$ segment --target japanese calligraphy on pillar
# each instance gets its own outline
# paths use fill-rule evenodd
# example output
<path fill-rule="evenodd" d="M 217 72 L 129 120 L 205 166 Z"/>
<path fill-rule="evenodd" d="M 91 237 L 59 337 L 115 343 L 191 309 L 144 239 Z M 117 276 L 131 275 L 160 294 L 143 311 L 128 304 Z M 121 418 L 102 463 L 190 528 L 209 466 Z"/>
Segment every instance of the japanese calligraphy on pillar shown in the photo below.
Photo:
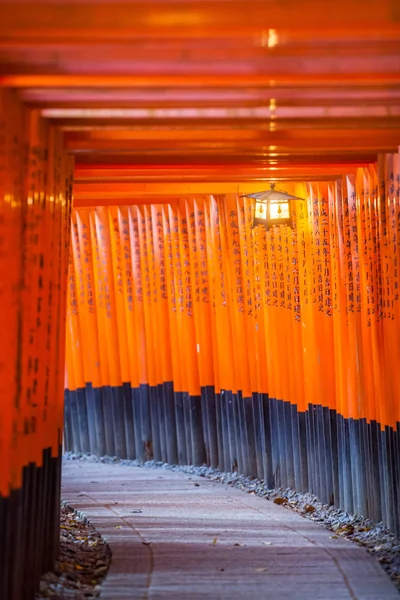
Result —
<path fill-rule="evenodd" d="M 139 231 L 139 225 L 138 212 L 134 209 L 130 209 L 129 214 L 129 221 L 132 257 L 133 281 L 134 293 L 138 302 L 142 302 L 143 298 L 142 273 L 141 266 L 141 255 Z"/>

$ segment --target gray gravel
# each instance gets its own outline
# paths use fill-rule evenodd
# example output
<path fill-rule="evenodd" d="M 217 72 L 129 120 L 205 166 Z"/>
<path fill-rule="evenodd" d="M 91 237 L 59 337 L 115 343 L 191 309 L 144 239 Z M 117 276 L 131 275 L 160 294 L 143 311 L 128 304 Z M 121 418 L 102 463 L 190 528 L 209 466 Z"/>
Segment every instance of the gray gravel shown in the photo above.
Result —
<path fill-rule="evenodd" d="M 200 476 L 238 488 L 245 492 L 259 496 L 296 512 L 304 517 L 320 524 L 332 532 L 332 537 L 343 537 L 361 545 L 378 560 L 394 581 L 400 593 L 400 540 L 382 523 L 375 523 L 369 519 L 358 515 L 349 514 L 335 507 L 322 504 L 317 497 L 309 493 L 299 493 L 290 488 L 268 489 L 262 480 L 254 479 L 235 473 L 224 473 L 210 467 L 204 466 L 199 467 L 170 465 L 165 463 L 152 461 L 142 462 L 135 460 L 126 460 L 113 457 L 99 457 L 86 454 L 68 452 L 63 456 L 69 460 L 82 460 L 91 462 L 116 463 L 127 466 L 165 469 Z"/>
<path fill-rule="evenodd" d="M 46 573 L 42 578 L 40 584 L 40 590 L 35 597 L 36 600 L 50 599 L 55 600 L 87 600 L 98 598 L 101 590 L 101 583 L 107 573 L 111 560 L 111 552 L 109 546 L 91 524 L 83 517 L 68 506 L 64 504 L 61 508 L 60 539 L 60 555 L 53 572 Z"/>

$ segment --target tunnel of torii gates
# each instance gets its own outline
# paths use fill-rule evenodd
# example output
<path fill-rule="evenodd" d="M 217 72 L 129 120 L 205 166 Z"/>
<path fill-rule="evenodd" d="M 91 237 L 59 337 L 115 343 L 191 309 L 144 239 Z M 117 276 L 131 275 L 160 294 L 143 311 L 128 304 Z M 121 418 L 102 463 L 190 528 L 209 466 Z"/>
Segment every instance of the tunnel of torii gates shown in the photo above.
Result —
<path fill-rule="evenodd" d="M 0 8 L 0 597 L 6 600 L 31 599 L 41 573 L 51 568 L 58 549 L 62 446 L 73 451 L 182 464 L 205 464 L 261 478 L 271 487 L 283 486 L 315 493 L 322 502 L 381 521 L 398 534 L 400 530 L 399 336 L 400 136 L 400 6 L 397 0 L 355 2 L 337 0 L 334 11 L 323 10 L 315 0 L 285 2 L 190 2 L 184 11 L 175 3 L 119 3 L 3 2 Z M 295 197 L 290 225 L 269 228 L 254 226 L 254 193 L 268 189 L 271 182 Z"/>

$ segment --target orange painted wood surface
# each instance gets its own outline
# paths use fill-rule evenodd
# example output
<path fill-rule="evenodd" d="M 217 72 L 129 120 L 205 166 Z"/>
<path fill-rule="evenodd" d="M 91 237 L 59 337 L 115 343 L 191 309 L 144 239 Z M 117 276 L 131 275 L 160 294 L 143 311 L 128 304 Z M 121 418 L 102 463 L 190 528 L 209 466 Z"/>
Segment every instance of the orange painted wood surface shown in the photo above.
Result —
<path fill-rule="evenodd" d="M 125 261 L 119 260 L 114 241 L 110 246 L 114 261 L 100 260 L 95 277 L 104 282 L 107 278 L 107 317 L 102 303 L 93 307 L 99 330 L 105 322 L 114 340 L 81 336 L 73 342 L 84 361 L 98 342 L 97 355 L 101 354 L 101 343 L 110 376 L 102 385 L 120 385 L 121 380 L 134 386 L 172 381 L 176 390 L 199 396 L 201 385 L 241 392 L 247 398 L 257 391 L 295 404 L 303 412 L 309 403 L 333 408 L 346 418 L 376 420 L 383 426 L 395 427 L 399 417 L 397 397 L 396 341 L 399 335 L 398 308 L 398 234 L 400 154 L 382 155 L 378 163 L 331 182 L 292 184 L 289 191 L 304 199 L 295 203 L 294 226 L 272 229 L 252 228 L 253 201 L 238 194 L 200 196 L 190 195 L 160 204 L 135 204 L 134 197 L 130 206 L 74 209 L 74 220 L 88 219 L 105 240 L 123 240 Z M 78 281 L 84 255 L 70 264 L 70 278 L 80 290 Z M 78 313 L 81 326 L 70 331 L 84 331 L 88 313 L 85 307 Z M 71 358 L 67 369 L 74 381 L 80 379 Z M 129 281 L 129 294 L 123 294 L 123 280 Z M 113 369 L 119 369 L 117 380 L 112 375 Z M 69 311 L 69 322 L 76 317 Z"/>

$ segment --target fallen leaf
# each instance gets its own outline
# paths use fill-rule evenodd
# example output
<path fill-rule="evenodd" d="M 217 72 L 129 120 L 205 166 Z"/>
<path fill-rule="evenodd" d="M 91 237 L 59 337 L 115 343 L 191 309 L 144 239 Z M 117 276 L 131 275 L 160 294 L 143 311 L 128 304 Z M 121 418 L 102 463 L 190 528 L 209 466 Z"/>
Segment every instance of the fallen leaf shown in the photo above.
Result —
<path fill-rule="evenodd" d="M 235 543 L 234 546 L 238 546 L 239 547 L 244 546 L 244 544 L 239 543 Z"/>
<path fill-rule="evenodd" d="M 350 535 L 354 533 L 354 526 L 350 524 L 347 524 L 347 525 L 340 527 L 337 530 L 336 528 L 336 533 L 340 534 L 338 535 L 343 535 L 347 534 Z"/>
<path fill-rule="evenodd" d="M 309 514 L 315 512 L 315 510 L 316 510 L 314 506 L 307 504 L 304 509 L 305 511 L 305 513 Z"/>
<path fill-rule="evenodd" d="M 120 526 L 116 526 L 115 528 L 116 530 L 121 529 L 122 529 L 122 526 L 118 525 Z"/>
<path fill-rule="evenodd" d="M 267 568 L 257 568 L 256 571 L 259 572 L 267 572 Z"/>
<path fill-rule="evenodd" d="M 212 545 L 216 545 L 217 543 L 217 538 L 216 536 L 213 540 Z"/>
<path fill-rule="evenodd" d="M 278 498 L 275 498 L 273 502 L 278 505 L 281 505 L 287 503 L 287 501 L 286 499 L 281 497 L 276 497 Z"/>
<path fill-rule="evenodd" d="M 269 541 L 265 541 L 264 540 L 263 545 L 270 545 L 273 543 Z"/>

